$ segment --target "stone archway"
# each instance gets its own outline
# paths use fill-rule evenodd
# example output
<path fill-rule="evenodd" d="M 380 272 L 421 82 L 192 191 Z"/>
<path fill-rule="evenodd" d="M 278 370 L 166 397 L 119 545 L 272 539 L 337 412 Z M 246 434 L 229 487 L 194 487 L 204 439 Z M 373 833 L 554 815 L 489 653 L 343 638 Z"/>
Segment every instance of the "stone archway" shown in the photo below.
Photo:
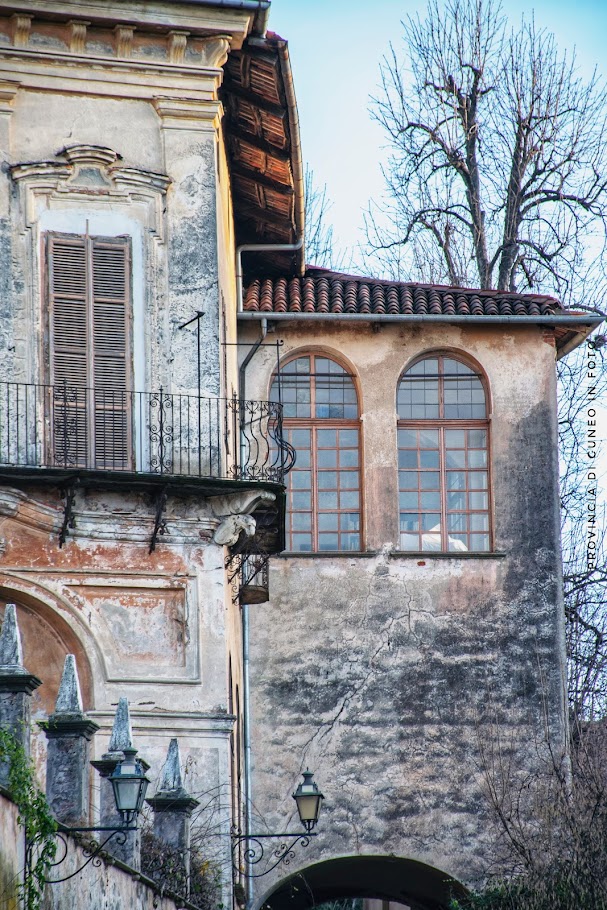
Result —
<path fill-rule="evenodd" d="M 392 855 L 382 856 L 363 856 L 357 855 L 336 858 L 310 865 L 283 879 L 270 890 L 256 906 L 265 910 L 306 910 L 326 902 L 350 897 L 375 898 L 407 905 L 414 910 L 448 910 L 450 899 L 465 896 L 468 892 L 461 884 L 437 868 L 415 860 Z"/>

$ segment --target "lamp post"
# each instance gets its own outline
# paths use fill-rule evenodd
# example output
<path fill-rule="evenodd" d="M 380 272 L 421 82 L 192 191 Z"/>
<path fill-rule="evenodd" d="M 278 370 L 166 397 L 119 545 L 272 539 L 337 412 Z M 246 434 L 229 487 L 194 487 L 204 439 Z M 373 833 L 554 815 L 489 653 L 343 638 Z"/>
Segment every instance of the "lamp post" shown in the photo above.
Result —
<path fill-rule="evenodd" d="M 126 843 L 128 833 L 137 830 L 137 817 L 143 805 L 149 781 L 145 774 L 141 761 L 136 758 L 137 750 L 131 747 L 123 749 L 124 759 L 119 762 L 110 776 L 116 807 L 124 822 L 123 826 L 102 826 L 74 827 L 60 824 L 56 836 L 61 845 L 59 858 L 50 864 L 50 868 L 55 868 L 61 865 L 68 856 L 68 842 L 63 835 L 77 833 L 107 832 L 107 836 L 97 843 L 82 848 L 87 860 L 74 871 L 65 877 L 45 879 L 47 885 L 64 882 L 76 876 L 98 856 L 111 839 L 116 838 L 116 844 L 122 846 Z M 27 868 L 31 871 L 33 853 L 35 846 L 35 842 L 27 845 Z"/>
<path fill-rule="evenodd" d="M 303 779 L 292 795 L 296 803 L 299 819 L 304 830 L 269 833 L 253 833 L 241 834 L 239 830 L 232 834 L 232 847 L 233 867 L 237 873 L 240 869 L 237 861 L 239 847 L 244 844 L 244 861 L 249 868 L 246 878 L 259 878 L 269 873 L 281 863 L 288 864 L 294 855 L 294 847 L 298 844 L 302 847 L 308 846 L 312 837 L 316 837 L 318 833 L 313 830 L 317 823 L 324 797 L 313 779 L 313 773 L 308 768 L 303 774 Z M 279 841 L 278 846 L 271 851 L 270 864 L 260 872 L 251 872 L 250 868 L 261 862 L 265 856 L 264 841 L 274 839 Z"/>
<path fill-rule="evenodd" d="M 112 785 L 116 806 L 127 827 L 134 820 L 141 810 L 150 780 L 145 775 L 140 761 L 136 758 L 137 750 L 128 747 L 124 752 L 124 760 L 118 764 L 109 779 Z"/>

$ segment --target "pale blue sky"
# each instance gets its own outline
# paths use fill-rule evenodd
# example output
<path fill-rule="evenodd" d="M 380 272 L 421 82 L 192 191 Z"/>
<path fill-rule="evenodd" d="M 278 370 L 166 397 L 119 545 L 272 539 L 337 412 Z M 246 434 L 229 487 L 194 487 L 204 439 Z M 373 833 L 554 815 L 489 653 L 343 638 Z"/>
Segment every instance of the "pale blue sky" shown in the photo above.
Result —
<path fill-rule="evenodd" d="M 325 184 L 333 204 L 330 216 L 341 244 L 351 246 L 362 240 L 362 213 L 371 198 L 380 196 L 383 185 L 380 170 L 383 136 L 369 115 L 370 97 L 375 93 L 379 80 L 379 64 L 391 41 L 397 45 L 402 38 L 401 20 L 426 8 L 424 0 L 273 0 L 268 27 L 288 40 L 298 103 L 304 159 L 314 171 L 317 184 Z M 553 31 L 561 48 L 571 50 L 575 46 L 581 71 L 589 75 L 595 66 L 607 73 L 607 0 L 538 0 L 534 3 L 517 0 L 503 0 L 504 10 L 513 23 L 518 22 L 522 14 L 534 11 L 536 23 Z"/>
<path fill-rule="evenodd" d="M 269 28 L 288 40 L 299 112 L 304 160 L 313 168 L 317 185 L 326 184 L 328 195 L 333 204 L 329 216 L 339 245 L 351 247 L 364 242 L 362 214 L 372 198 L 379 198 L 383 188 L 381 167 L 383 135 L 369 115 L 370 97 L 376 92 L 379 81 L 379 65 L 391 41 L 398 46 L 403 36 L 402 19 L 425 10 L 426 0 L 272 0 Z M 561 50 L 576 50 L 580 73 L 588 78 L 595 67 L 607 76 L 607 0 L 503 0 L 504 11 L 514 25 L 524 15 L 534 14 L 537 26 L 553 30 Z M 602 409 L 600 432 L 603 443 L 602 471 L 607 472 L 606 436 L 607 432 L 607 409 Z"/>

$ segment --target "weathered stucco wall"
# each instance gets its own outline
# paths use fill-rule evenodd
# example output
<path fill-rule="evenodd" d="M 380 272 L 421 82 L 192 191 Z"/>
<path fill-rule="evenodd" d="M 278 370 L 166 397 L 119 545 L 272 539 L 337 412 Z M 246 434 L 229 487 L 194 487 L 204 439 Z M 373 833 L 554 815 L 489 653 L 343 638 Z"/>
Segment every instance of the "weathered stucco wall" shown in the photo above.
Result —
<path fill-rule="evenodd" d="M 218 93 L 229 48 L 239 48 L 251 26 L 253 11 L 222 8 L 121 3 L 107 10 L 102 3 L 93 22 L 78 19 L 73 3 L 49 5 L 34 0 L 16 18 L 8 7 L 0 9 L 0 412 L 3 422 L 1 460 L 13 462 L 17 444 L 9 451 L 7 431 L 17 432 L 8 415 L 6 382 L 48 383 L 51 377 L 45 236 L 50 232 L 130 237 L 131 304 L 128 311 L 132 387 L 139 391 L 196 394 L 221 396 L 237 387 L 235 349 L 222 359 L 220 341 L 229 331 L 220 309 L 220 284 L 224 285 L 227 309 L 234 310 L 234 267 L 229 182 L 220 129 L 221 108 Z M 34 719 L 44 718 L 53 709 L 65 652 L 76 653 L 86 708 L 101 726 L 93 747 L 96 758 L 106 749 L 116 703 L 124 695 L 131 704 L 135 742 L 150 765 L 153 784 L 159 774 L 171 736 L 179 737 L 191 792 L 216 793 L 226 827 L 230 785 L 231 696 L 227 688 L 230 655 L 236 681 L 240 676 L 239 614 L 226 581 L 225 548 L 211 542 L 222 515 L 210 505 L 208 487 L 197 494 L 169 495 L 155 552 L 148 553 L 158 501 L 155 491 L 137 494 L 125 487 L 113 493 L 78 489 L 74 503 L 74 523 L 62 548 L 58 544 L 66 503 L 60 488 L 18 482 L 0 488 L 0 597 L 18 604 L 28 667 L 44 681 L 34 698 Z M 130 443 L 144 442 L 127 466 L 143 473 L 190 469 L 153 462 L 151 437 L 159 430 L 132 409 Z M 53 418 L 36 404 L 28 413 L 38 432 L 39 446 L 34 457 L 21 440 L 18 464 L 52 464 Z M 221 404 L 211 443 L 216 476 L 224 446 Z M 199 433 L 193 423 L 180 438 L 179 454 L 192 453 Z M 43 776 L 45 740 L 40 734 L 33 749 Z M 190 402 L 164 416 L 177 426 Z M 201 310 L 199 359 L 196 323 L 179 328 Z M 200 463 L 193 455 L 191 473 L 206 472 L 205 452 Z"/>
<path fill-rule="evenodd" d="M 24 844 L 22 831 L 18 823 L 18 810 L 15 804 L 0 791 L 0 906 L 5 910 L 18 910 L 19 906 L 18 887 L 20 874 L 24 864 Z"/>
<path fill-rule="evenodd" d="M 109 862 L 85 864 L 88 857 L 79 843 L 68 837 L 66 843 L 65 861 L 48 872 L 48 879 L 65 877 L 84 866 L 74 879 L 58 884 L 46 886 L 42 902 L 43 910 L 80 910 L 85 907 L 89 910 L 174 910 L 185 905 L 183 901 L 176 902 L 166 895 L 161 896 L 157 889 L 140 876 Z M 13 801 L 0 792 L 0 906 L 5 910 L 17 910 L 20 905 L 18 888 L 22 879 L 24 866 L 23 831 L 18 822 L 18 810 Z M 64 859 L 63 844 L 58 843 L 56 862 Z"/>
<path fill-rule="evenodd" d="M 272 559 L 269 603 L 251 607 L 253 802 L 271 830 L 282 830 L 295 809 L 290 796 L 301 768 L 311 767 L 327 798 L 318 838 L 292 861 L 289 872 L 321 859 L 350 854 L 392 854 L 424 861 L 467 883 L 479 878 L 493 858 L 494 825 L 487 803 L 485 763 L 491 764 L 498 750 L 513 770 L 536 768 L 547 728 L 557 749 L 563 747 L 565 728 L 565 669 L 558 519 L 554 347 L 539 329 L 474 328 L 389 326 L 372 333 L 371 327 L 339 328 L 326 323 L 319 327 L 278 326 L 284 354 L 313 349 L 337 358 L 355 375 L 360 394 L 366 530 L 365 553 L 315 556 L 302 554 Z M 427 554 L 412 557 L 398 552 L 398 517 L 395 396 L 398 379 L 412 357 L 432 349 L 472 355 L 487 375 L 491 392 L 491 459 L 493 498 L 494 552 L 483 557 Z M 258 396 L 268 387 L 273 365 L 268 354 L 260 353 L 264 367 L 251 382 Z M 268 879 L 256 893 L 267 893 Z"/>

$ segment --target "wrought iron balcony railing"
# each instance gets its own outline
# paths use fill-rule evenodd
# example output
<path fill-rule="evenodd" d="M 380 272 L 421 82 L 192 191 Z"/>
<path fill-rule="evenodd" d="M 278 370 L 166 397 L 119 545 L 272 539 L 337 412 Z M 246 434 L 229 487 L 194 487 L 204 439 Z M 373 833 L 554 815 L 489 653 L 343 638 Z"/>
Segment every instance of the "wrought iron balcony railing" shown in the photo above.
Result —
<path fill-rule="evenodd" d="M 66 384 L 54 385 L 1 382 L 0 387 L 0 466 L 78 469 L 189 477 L 282 482 L 293 462 L 293 452 L 282 436 L 282 406 L 273 402 L 204 397 L 163 392 L 139 392 L 118 390 L 107 387 L 91 389 Z"/>

